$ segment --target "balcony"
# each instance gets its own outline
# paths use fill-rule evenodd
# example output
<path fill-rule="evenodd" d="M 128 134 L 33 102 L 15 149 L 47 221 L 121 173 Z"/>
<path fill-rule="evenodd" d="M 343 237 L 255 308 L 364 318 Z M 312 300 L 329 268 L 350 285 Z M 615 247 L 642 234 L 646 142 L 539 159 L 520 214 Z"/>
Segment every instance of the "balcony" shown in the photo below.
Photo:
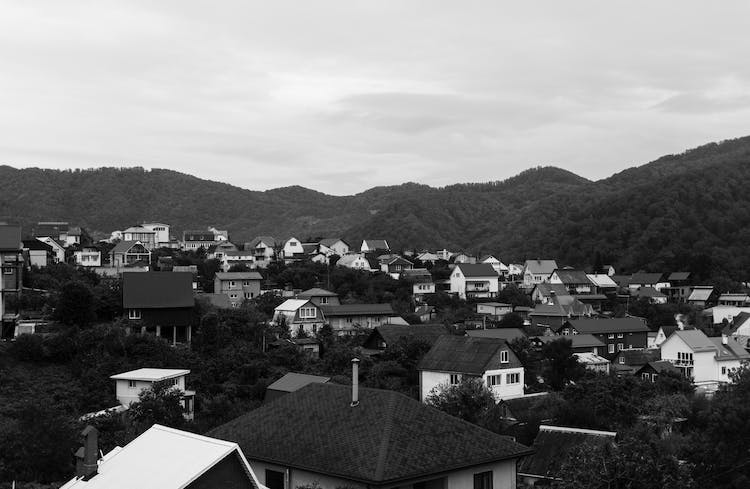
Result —
<path fill-rule="evenodd" d="M 672 364 L 678 367 L 693 367 L 694 365 L 694 361 L 692 360 L 669 360 Z"/>
<path fill-rule="evenodd" d="M 480 282 L 466 282 L 466 292 L 490 292 L 490 285 L 488 281 L 484 281 Z"/>

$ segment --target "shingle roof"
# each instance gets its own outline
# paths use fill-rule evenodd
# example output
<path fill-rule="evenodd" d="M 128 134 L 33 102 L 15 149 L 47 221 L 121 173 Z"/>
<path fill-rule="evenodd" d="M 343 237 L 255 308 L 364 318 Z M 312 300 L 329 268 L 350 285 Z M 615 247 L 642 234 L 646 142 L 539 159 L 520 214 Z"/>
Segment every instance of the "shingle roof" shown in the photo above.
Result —
<path fill-rule="evenodd" d="M 635 332 L 646 332 L 650 331 L 644 321 L 638 318 L 626 318 L 596 319 L 587 319 L 569 320 L 568 323 L 580 333 L 591 333 L 589 334 L 606 333 Z"/>
<path fill-rule="evenodd" d="M 455 266 L 460 269 L 462 273 L 466 278 L 483 277 L 498 277 L 497 273 L 491 265 L 482 263 L 480 264 L 467 264 L 463 263 Z"/>
<path fill-rule="evenodd" d="M 662 278 L 663 274 L 659 273 L 648 273 L 640 272 L 631 275 L 629 283 L 631 284 L 644 285 L 652 285 L 660 282 Z"/>
<path fill-rule="evenodd" d="M 292 372 L 289 372 L 268 386 L 267 389 L 288 392 L 294 392 L 312 383 L 324 383 L 329 381 L 330 377 L 319 376 Z"/>
<path fill-rule="evenodd" d="M 524 269 L 530 273 L 535 274 L 542 274 L 549 275 L 553 273 L 558 267 L 555 260 L 526 260 L 524 265 Z"/>
<path fill-rule="evenodd" d="M 586 274 L 584 270 L 557 269 L 555 272 L 563 284 L 591 284 L 591 282 Z"/>
<path fill-rule="evenodd" d="M 0 225 L 0 250 L 8 251 L 11 250 L 20 250 L 22 241 L 21 236 L 21 227 L 14 225 Z"/>
<path fill-rule="evenodd" d="M 683 340 L 693 351 L 704 351 L 715 350 L 716 346 L 711 341 L 701 330 L 694 329 L 692 330 L 676 330 L 670 337 L 670 339 L 676 336 Z"/>
<path fill-rule="evenodd" d="M 396 483 L 401 481 L 499 460 L 514 459 L 529 453 L 529 449 L 504 437 L 454 417 L 393 391 L 359 388 L 359 405 L 351 407 L 351 386 L 313 383 L 210 431 L 208 435 L 237 442 L 250 460 L 259 460 L 368 484 Z"/>
<path fill-rule="evenodd" d="M 338 297 L 338 294 L 321 288 L 312 288 L 297 294 L 297 298 L 301 298 L 322 297 Z"/>
<path fill-rule="evenodd" d="M 393 315 L 395 314 L 390 304 L 343 304 L 341 305 L 332 305 L 320 306 L 320 308 L 326 317 L 366 315 Z"/>
<path fill-rule="evenodd" d="M 398 342 L 402 338 L 409 338 L 426 342 L 432 346 L 441 335 L 446 334 L 446 330 L 444 325 L 440 324 L 402 325 L 387 324 L 375 327 L 365 342 L 365 344 L 371 343 L 371 338 L 377 338 L 378 336 L 384 340 L 387 345 L 392 345 Z"/>
<path fill-rule="evenodd" d="M 263 278 L 259 272 L 252 271 L 250 272 L 216 272 L 215 277 L 221 280 L 262 280 Z"/>
<path fill-rule="evenodd" d="M 492 328 L 494 329 L 470 330 L 466 330 L 466 335 L 471 337 L 490 338 L 497 338 L 509 341 L 519 338 L 525 337 L 526 335 L 523 330 L 516 328 Z"/>
<path fill-rule="evenodd" d="M 188 272 L 144 272 L 140 273 L 124 273 L 122 286 L 123 294 L 123 308 L 178 308 L 193 307 L 194 303 L 192 284 L 193 274 Z"/>
<path fill-rule="evenodd" d="M 672 272 L 668 277 L 669 282 L 670 281 L 681 281 L 689 279 L 690 275 L 690 272 Z"/>
<path fill-rule="evenodd" d="M 299 309 L 299 308 L 308 304 L 314 307 L 314 304 L 307 299 L 288 299 L 274 309 L 277 311 L 295 311 Z"/>
<path fill-rule="evenodd" d="M 604 347 L 605 345 L 601 340 L 590 334 L 578 334 L 574 335 L 569 335 L 545 336 L 540 336 L 535 339 L 543 343 L 547 343 L 561 339 L 565 339 L 571 341 L 572 348 Z"/>
<path fill-rule="evenodd" d="M 484 338 L 464 336 L 444 335 L 439 337 L 429 352 L 423 357 L 418 366 L 418 370 L 425 370 L 461 373 L 475 375 L 482 375 L 487 369 L 521 367 L 520 363 L 508 346 L 506 340 L 495 338 Z M 500 350 L 509 350 L 509 363 L 499 364 L 499 354 Z"/>
<path fill-rule="evenodd" d="M 616 433 L 612 432 L 599 431 L 541 425 L 533 444 L 534 454 L 522 459 L 518 467 L 518 474 L 530 475 L 547 478 L 559 478 L 561 465 L 566 461 L 567 457 L 574 449 L 583 445 L 591 446 L 592 450 L 603 449 L 606 445 L 614 443 Z"/>
<path fill-rule="evenodd" d="M 409 280 L 416 282 L 432 282 L 432 276 L 429 271 L 423 268 L 417 268 L 415 269 L 410 269 L 402 270 L 401 275 L 402 279 Z"/>

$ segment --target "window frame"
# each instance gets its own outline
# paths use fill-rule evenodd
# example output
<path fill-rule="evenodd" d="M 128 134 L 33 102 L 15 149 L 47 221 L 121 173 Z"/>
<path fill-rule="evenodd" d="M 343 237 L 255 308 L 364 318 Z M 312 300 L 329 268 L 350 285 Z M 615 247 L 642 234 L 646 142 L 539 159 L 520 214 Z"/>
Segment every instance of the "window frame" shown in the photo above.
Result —
<path fill-rule="evenodd" d="M 509 354 L 508 350 L 501 350 L 500 355 L 500 362 L 503 363 L 509 363 Z"/>
<path fill-rule="evenodd" d="M 473 474 L 473 489 L 493 489 L 493 470 Z"/>
<path fill-rule="evenodd" d="M 613 354 L 611 353 L 615 353 L 615 345 L 613 343 L 609 343 L 611 344 L 608 344 L 608 353 Z"/>
<path fill-rule="evenodd" d="M 131 308 L 129 309 L 128 310 L 128 319 L 131 320 L 138 320 L 142 319 L 142 314 L 141 309 L 135 308 Z"/>

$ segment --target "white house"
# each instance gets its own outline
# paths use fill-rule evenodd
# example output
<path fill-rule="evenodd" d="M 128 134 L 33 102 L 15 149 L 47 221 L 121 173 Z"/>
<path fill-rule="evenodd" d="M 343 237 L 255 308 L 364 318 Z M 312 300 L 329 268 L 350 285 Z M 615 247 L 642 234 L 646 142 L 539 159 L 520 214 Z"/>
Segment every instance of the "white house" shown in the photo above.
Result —
<path fill-rule="evenodd" d="M 101 267 L 101 251 L 94 248 L 81 248 L 83 249 L 74 252 L 74 257 L 76 265 L 86 267 Z"/>
<path fill-rule="evenodd" d="M 341 257 L 335 265 L 349 268 L 361 270 L 372 271 L 370 263 L 365 256 L 361 253 L 351 253 Z"/>
<path fill-rule="evenodd" d="M 195 391 L 186 390 L 186 377 L 191 370 L 181 369 L 143 368 L 110 376 L 115 381 L 116 396 L 121 405 L 126 406 L 139 401 L 139 394 L 145 389 L 151 388 L 154 383 L 161 382 L 168 383 L 183 392 L 181 403 L 184 410 L 184 415 L 186 419 L 192 420 L 194 415 L 194 403 Z"/>
<path fill-rule="evenodd" d="M 480 259 L 480 263 L 490 264 L 499 276 L 507 276 L 509 272 L 508 266 L 503 263 L 497 258 L 492 255 L 486 255 Z"/>
<path fill-rule="evenodd" d="M 264 268 L 272 261 L 276 258 L 277 249 L 280 251 L 282 245 L 275 238 L 268 236 L 260 236 L 244 244 L 244 249 L 248 251 L 253 251 L 254 255 L 255 266 L 259 268 Z"/>
<path fill-rule="evenodd" d="M 301 241 L 294 237 L 291 237 L 285 241 L 283 248 L 283 256 L 285 260 L 297 258 L 303 255 L 305 251 L 302 245 Z"/>
<path fill-rule="evenodd" d="M 233 265 L 245 265 L 251 268 L 255 268 L 255 251 L 251 249 L 252 250 L 246 250 L 226 251 L 222 253 L 221 262 L 222 260 L 222 270 L 227 273 Z"/>
<path fill-rule="evenodd" d="M 458 295 L 461 299 L 474 298 L 491 298 L 497 296 L 499 287 L 498 276 L 492 266 L 488 264 L 460 264 L 455 266 L 450 279 L 450 292 Z"/>
<path fill-rule="evenodd" d="M 390 251 L 390 248 L 386 240 L 382 239 L 367 239 L 362 242 L 360 250 L 361 252 L 382 251 Z"/>
<path fill-rule="evenodd" d="M 62 244 L 51 237 L 47 236 L 45 237 L 37 237 L 38 240 L 52 247 L 54 258 L 55 263 L 65 263 L 65 249 Z"/>
<path fill-rule="evenodd" d="M 169 247 L 171 242 L 170 233 L 170 227 L 168 224 L 152 222 L 150 223 L 143 223 L 142 227 L 151 231 L 154 233 L 154 241 L 156 247 Z"/>
<path fill-rule="evenodd" d="M 424 401 L 435 388 L 459 384 L 464 378 L 481 378 L 494 395 L 497 401 L 506 398 L 524 395 L 524 367 L 504 339 L 498 338 L 442 335 L 418 364 L 420 383 L 420 400 Z"/>
<path fill-rule="evenodd" d="M 559 269 L 555 260 L 546 260 L 536 259 L 534 260 L 526 260 L 524 265 L 523 280 L 523 287 L 529 289 L 540 283 L 547 281 L 554 271 Z"/>
<path fill-rule="evenodd" d="M 319 306 L 308 299 L 289 299 L 275 308 L 272 321 L 276 324 L 284 324 L 288 327 L 291 336 L 296 337 L 301 327 L 308 335 L 313 335 L 324 325 L 325 319 Z"/>
<path fill-rule="evenodd" d="M 476 307 L 477 314 L 491 316 L 497 319 L 501 318 L 507 314 L 513 312 L 513 307 L 511 304 L 495 302 L 486 302 L 482 303 L 477 303 Z"/>
<path fill-rule="evenodd" d="M 319 251 L 323 253 L 327 256 L 331 256 L 335 254 L 339 256 L 342 256 L 350 252 L 350 246 L 347 242 L 342 239 L 338 238 L 328 238 L 322 239 L 319 243 Z"/>
<path fill-rule="evenodd" d="M 156 232 L 148 228 L 141 226 L 135 226 L 125 229 L 122 233 L 123 237 L 123 241 L 140 241 L 148 250 L 152 250 L 156 248 Z"/>
<path fill-rule="evenodd" d="M 738 369 L 750 359 L 750 354 L 732 338 L 726 336 L 709 338 L 700 330 L 678 330 L 671 334 L 661 345 L 661 359 L 671 362 L 675 366 L 698 387 L 708 392 L 714 392 L 720 384 L 731 382 L 729 374 Z"/>

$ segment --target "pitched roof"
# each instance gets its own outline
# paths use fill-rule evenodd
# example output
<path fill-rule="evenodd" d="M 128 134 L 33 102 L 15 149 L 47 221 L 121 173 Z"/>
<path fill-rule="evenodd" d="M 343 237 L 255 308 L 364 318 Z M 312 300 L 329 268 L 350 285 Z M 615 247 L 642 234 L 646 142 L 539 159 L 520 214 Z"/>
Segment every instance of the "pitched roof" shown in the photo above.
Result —
<path fill-rule="evenodd" d="M 709 339 L 716 347 L 718 351 L 717 356 L 717 360 L 746 360 L 750 359 L 750 355 L 733 337 L 726 337 L 726 344 L 723 343 L 723 337 L 710 337 Z"/>
<path fill-rule="evenodd" d="M 315 306 L 309 299 L 288 299 L 275 308 L 275 311 L 295 311 L 299 309 L 299 308 L 308 304 Z"/>
<path fill-rule="evenodd" d="M 22 241 L 24 249 L 45 251 L 52 252 L 53 249 L 52 246 L 40 240 L 35 238 L 36 239 L 30 239 Z"/>
<path fill-rule="evenodd" d="M 267 246 L 271 246 L 272 247 L 278 244 L 283 244 L 278 240 L 270 236 L 258 236 L 248 243 L 245 244 L 245 248 L 256 248 L 259 244 L 263 243 Z"/>
<path fill-rule="evenodd" d="M 412 265 L 414 264 L 410 261 L 400 256 L 396 256 L 387 261 L 387 265 Z"/>
<path fill-rule="evenodd" d="M 680 373 L 680 370 L 676 367 L 669 361 L 665 360 L 659 360 L 657 361 L 651 361 L 642 366 L 637 370 L 633 373 L 637 376 L 644 370 L 648 368 L 652 369 L 656 372 L 660 374 L 667 372 L 672 372 L 678 374 Z"/>
<path fill-rule="evenodd" d="M 467 330 L 466 335 L 471 337 L 492 338 L 497 338 L 509 341 L 519 338 L 525 337 L 526 335 L 522 329 L 516 328 L 494 328 L 492 329 L 487 329 Z"/>
<path fill-rule="evenodd" d="M 553 273 L 558 268 L 557 264 L 555 260 L 540 260 L 526 260 L 524 265 L 524 269 L 530 273 L 535 274 L 540 274 L 549 275 Z"/>
<path fill-rule="evenodd" d="M 111 253 L 114 254 L 120 253 L 124 253 L 128 252 L 131 248 L 137 244 L 143 245 L 142 241 L 137 240 L 125 241 L 124 240 L 119 242 L 112 248 Z"/>
<path fill-rule="evenodd" d="M 690 276 L 691 272 L 672 272 L 668 277 L 669 282 L 670 281 L 679 281 L 688 280 Z"/>
<path fill-rule="evenodd" d="M 629 284 L 646 285 L 652 285 L 661 282 L 663 274 L 661 273 L 649 273 L 639 272 L 633 274 L 630 278 Z"/>
<path fill-rule="evenodd" d="M 669 339 L 676 337 L 678 337 L 689 347 L 695 352 L 700 351 L 705 351 L 716 350 L 716 345 L 700 330 L 694 329 L 692 330 L 677 330 L 671 335 Z"/>
<path fill-rule="evenodd" d="M 144 233 L 153 234 L 157 233 L 154 230 L 140 226 L 135 226 L 127 228 L 122 232 L 124 233 Z"/>
<path fill-rule="evenodd" d="M 330 377 L 319 376 L 292 372 L 289 372 L 268 386 L 267 389 L 288 392 L 294 392 L 311 383 L 324 383 L 329 381 Z"/>
<path fill-rule="evenodd" d="M 183 376 L 189 374 L 191 370 L 183 369 L 146 368 L 142 368 L 134 370 L 110 376 L 111 379 L 120 380 L 139 380 L 153 382 L 158 382 L 164 380 Z"/>
<path fill-rule="evenodd" d="M 123 308 L 180 308 L 193 307 L 194 301 L 192 287 L 193 274 L 189 272 L 144 272 L 140 273 L 125 273 L 122 280 Z"/>
<path fill-rule="evenodd" d="M 584 270 L 559 269 L 554 272 L 562 282 L 564 284 L 591 284 L 591 282 L 586 274 Z"/>
<path fill-rule="evenodd" d="M 644 365 L 650 362 L 661 360 L 661 350 L 657 348 L 655 349 L 628 349 L 619 351 L 616 355 L 617 359 L 612 362 L 615 364 L 619 364 L 631 366 L 637 366 Z M 620 363 L 620 359 L 624 359 L 622 363 Z"/>
<path fill-rule="evenodd" d="M 464 336 L 442 335 L 437 340 L 428 353 L 423 357 L 418 366 L 418 370 L 427 370 L 479 375 L 492 368 L 505 368 L 522 366 L 511 350 L 510 352 L 509 362 L 501 365 L 495 363 L 500 350 L 510 350 L 505 340 L 496 338 L 485 338 Z"/>
<path fill-rule="evenodd" d="M 645 298 L 666 298 L 666 296 L 657 290 L 652 287 L 648 286 L 642 286 L 636 291 L 635 291 L 634 295 Z"/>
<path fill-rule="evenodd" d="M 325 238 L 320 241 L 320 244 L 329 248 L 334 245 L 338 242 L 340 241 L 346 245 L 346 247 L 350 245 L 344 240 L 340 238 Z"/>
<path fill-rule="evenodd" d="M 489 264 L 482 263 L 478 264 L 470 264 L 462 263 L 455 266 L 457 267 L 466 278 L 489 277 L 497 277 L 498 275 L 494 268 Z"/>
<path fill-rule="evenodd" d="M 370 250 L 388 250 L 390 249 L 386 240 L 382 239 L 366 239 L 362 241 L 367 244 L 367 248 Z"/>
<path fill-rule="evenodd" d="M 543 343 L 549 343 L 561 339 L 565 339 L 571 341 L 572 348 L 604 347 L 605 345 L 601 340 L 590 334 L 574 334 L 569 335 L 543 336 L 536 337 L 537 340 Z"/>
<path fill-rule="evenodd" d="M 561 296 L 564 295 L 569 295 L 569 291 L 564 284 L 552 284 L 547 282 L 543 282 L 535 285 L 532 295 L 537 292 L 544 297 L 550 297 L 553 295 Z"/>
<path fill-rule="evenodd" d="M 687 300 L 690 301 L 707 301 L 710 297 L 714 290 L 713 286 L 695 286 Z"/>
<path fill-rule="evenodd" d="M 598 287 L 607 288 L 617 288 L 617 283 L 609 275 L 605 274 L 588 274 L 587 276 L 592 283 Z"/>
<path fill-rule="evenodd" d="M 406 269 L 401 271 L 401 278 L 407 280 L 424 283 L 425 282 L 432 282 L 432 276 L 428 270 L 423 268 L 415 268 L 413 269 Z"/>
<path fill-rule="evenodd" d="M 21 227 L 14 225 L 0 225 L 0 250 L 20 250 L 22 241 L 21 236 Z"/>
<path fill-rule="evenodd" d="M 395 314 L 390 304 L 344 304 L 340 305 L 330 305 L 320 306 L 325 316 L 329 317 L 344 316 L 371 315 L 393 315 Z"/>
<path fill-rule="evenodd" d="M 616 432 L 611 432 L 541 425 L 533 444 L 534 454 L 522 459 L 518 467 L 519 474 L 550 478 L 559 478 L 561 466 L 566 460 L 568 455 L 575 449 L 583 445 L 591 446 L 593 450 L 602 449 L 608 444 L 612 444 L 615 440 Z"/>
<path fill-rule="evenodd" d="M 88 480 L 76 477 L 67 482 L 61 489 L 131 489 L 135 487 L 142 489 L 181 489 L 185 488 L 219 462 L 229 456 L 235 456 L 246 471 L 251 487 L 258 489 L 260 485 L 247 461 L 240 451 L 237 444 L 155 424 L 124 447 L 118 447 L 110 452 L 100 461 L 97 474 Z"/>
<path fill-rule="evenodd" d="M 262 275 L 258 272 L 254 271 L 248 272 L 217 272 L 214 276 L 220 280 L 261 280 L 263 279 Z"/>
<path fill-rule="evenodd" d="M 439 324 L 401 325 L 390 324 L 386 324 L 375 327 L 368 338 L 365 343 L 369 342 L 371 338 L 379 336 L 385 341 L 386 345 L 391 345 L 396 343 L 402 338 L 408 338 L 423 341 L 431 345 L 442 335 L 446 333 L 445 325 Z"/>
<path fill-rule="evenodd" d="M 312 288 L 304 291 L 296 295 L 298 298 L 302 298 L 321 297 L 338 297 L 338 294 L 321 288 Z"/>
<path fill-rule="evenodd" d="M 210 431 L 209 435 L 237 442 L 250 460 L 259 460 L 368 484 L 387 484 L 501 460 L 514 459 L 529 453 L 529 449 L 501 436 L 447 414 L 393 391 L 359 388 L 359 405 L 351 407 L 351 387 L 327 383 L 312 383 Z"/>
<path fill-rule="evenodd" d="M 568 323 L 580 333 L 592 333 L 590 334 L 605 333 L 638 332 L 646 332 L 650 331 L 644 321 L 638 318 L 617 318 L 605 319 L 591 318 L 585 319 L 569 320 Z"/>

